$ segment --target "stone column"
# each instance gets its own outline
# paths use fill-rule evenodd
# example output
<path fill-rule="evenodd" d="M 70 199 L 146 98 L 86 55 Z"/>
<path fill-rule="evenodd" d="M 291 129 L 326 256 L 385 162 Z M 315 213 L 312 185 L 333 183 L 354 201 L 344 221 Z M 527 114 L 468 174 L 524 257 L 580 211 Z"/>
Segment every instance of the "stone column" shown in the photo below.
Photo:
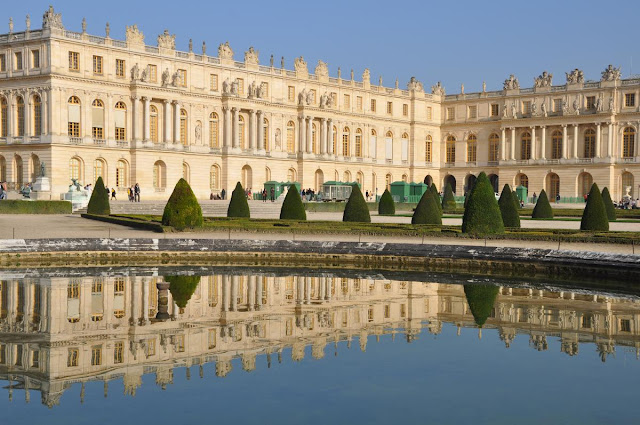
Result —
<path fill-rule="evenodd" d="M 253 311 L 255 307 L 256 303 L 256 293 L 255 289 L 256 285 L 256 275 L 252 275 L 248 276 L 247 295 L 247 308 L 249 311 Z"/>
<path fill-rule="evenodd" d="M 600 158 L 601 156 L 601 123 L 597 123 L 596 126 L 596 131 L 595 152 L 595 158 Z"/>
<path fill-rule="evenodd" d="M 265 150 L 264 137 L 264 122 L 263 111 L 259 110 L 257 112 L 257 142 L 258 150 Z"/>
<path fill-rule="evenodd" d="M 567 126 L 568 125 L 564 124 L 562 126 L 563 139 L 562 154 L 562 159 L 566 159 L 567 157 Z"/>
<path fill-rule="evenodd" d="M 237 311 L 237 300 L 238 296 L 239 276 L 235 275 L 231 277 L 231 297 L 230 310 L 233 311 Z"/>
<path fill-rule="evenodd" d="M 13 136 L 13 124 L 15 117 L 14 113 L 13 100 L 13 92 L 8 92 L 6 96 L 7 98 L 7 117 L 6 121 L 7 125 L 7 139 L 11 139 Z M 67 133 L 67 131 L 65 128 L 64 132 Z"/>
<path fill-rule="evenodd" d="M 46 89 L 41 92 L 41 99 L 42 103 L 41 107 L 42 127 L 41 135 L 36 135 L 38 136 L 50 134 L 52 132 L 49 128 L 49 124 L 50 120 L 49 115 L 50 94 L 49 90 Z"/>
<path fill-rule="evenodd" d="M 132 103 L 131 120 L 131 141 L 138 141 L 140 137 L 139 132 L 139 122 L 140 110 L 139 106 L 140 104 L 139 100 L 137 96 L 131 96 Z M 87 127 L 89 126 L 84 126 Z"/>
<path fill-rule="evenodd" d="M 501 130 L 500 151 L 500 160 L 504 161 L 505 159 L 506 161 L 506 128 L 502 128 Z"/>
<path fill-rule="evenodd" d="M 546 126 L 541 126 L 541 154 L 540 158 L 543 160 L 546 160 Z"/>
<path fill-rule="evenodd" d="M 536 159 L 536 127 L 532 125 L 531 130 L 531 154 L 529 159 L 534 160 Z"/>
<path fill-rule="evenodd" d="M 319 141 L 320 145 L 320 153 L 324 155 L 327 151 L 327 122 L 326 118 L 322 118 L 321 120 L 320 135 Z"/>
<path fill-rule="evenodd" d="M 144 324 L 147 324 L 149 319 L 148 315 L 149 311 L 149 284 L 151 283 L 145 280 L 143 283 L 142 290 L 143 288 L 142 295 L 142 312 L 141 316 L 144 322 Z"/>
<path fill-rule="evenodd" d="M 306 116 L 307 124 L 307 153 L 312 154 L 310 153 L 314 153 L 313 146 L 313 118 L 309 116 L 307 118 Z"/>
<path fill-rule="evenodd" d="M 28 139 L 31 135 L 31 124 L 32 102 L 32 97 L 29 92 L 24 95 L 25 110 L 24 111 L 24 138 L 26 142 Z"/>
<path fill-rule="evenodd" d="M 263 282 L 264 277 L 260 276 L 259 276 L 257 277 L 256 278 L 256 288 L 255 305 L 255 309 L 260 311 L 262 304 Z"/>
<path fill-rule="evenodd" d="M 171 134 L 171 108 L 169 100 L 163 100 L 164 108 L 164 142 L 168 144 L 172 143 L 173 141 Z"/>
<path fill-rule="evenodd" d="M 311 304 L 311 294 L 312 278 L 310 277 L 305 277 L 305 301 L 304 303 L 308 305 Z"/>
<path fill-rule="evenodd" d="M 573 158 L 578 158 L 578 143 L 579 131 L 578 124 L 574 124 L 573 151 Z"/>
<path fill-rule="evenodd" d="M 181 143 L 180 134 L 180 105 L 178 101 L 177 100 L 172 102 L 174 106 L 174 143 L 176 144 Z"/>
<path fill-rule="evenodd" d="M 511 160 L 515 160 L 515 149 L 516 135 L 516 131 L 515 127 L 511 127 L 511 137 L 510 154 L 510 158 Z"/>
<path fill-rule="evenodd" d="M 222 125 L 222 135 L 223 139 L 222 146 L 227 148 L 232 145 L 230 141 L 231 139 L 231 133 L 230 114 L 230 109 L 226 106 L 222 108 L 223 112 Z"/>
<path fill-rule="evenodd" d="M 239 113 L 238 109 L 234 107 L 234 108 L 231 109 L 232 117 L 232 128 L 233 132 L 232 141 L 232 147 L 234 148 L 238 148 L 239 146 L 240 139 L 239 134 L 239 124 L 238 113 Z"/>
<path fill-rule="evenodd" d="M 142 97 L 144 114 L 143 125 L 143 140 L 146 141 L 150 140 L 150 99 L 147 97 Z"/>
<path fill-rule="evenodd" d="M 299 143 L 298 152 L 304 153 L 306 150 L 306 133 L 305 118 L 303 117 L 299 117 Z"/>
<path fill-rule="evenodd" d="M 229 311 L 230 305 L 230 277 L 227 275 L 222 275 L 222 311 Z"/>
<path fill-rule="evenodd" d="M 614 125 L 611 121 L 609 124 L 608 122 L 608 131 L 607 152 L 607 157 L 610 158 L 613 156 L 613 141 Z"/>
<path fill-rule="evenodd" d="M 257 132 L 256 123 L 256 115 L 255 110 L 251 109 L 249 112 L 249 149 L 254 150 L 252 149 L 256 149 L 256 136 Z"/>
<path fill-rule="evenodd" d="M 304 288 L 303 284 L 305 278 L 301 276 L 297 276 L 296 279 L 296 304 L 299 305 L 302 303 L 304 296 Z"/>
<path fill-rule="evenodd" d="M 334 138 L 333 131 L 333 121 L 332 119 L 328 119 L 327 124 L 328 128 L 327 135 L 327 153 L 330 154 L 335 154 L 335 152 L 333 152 L 333 136 Z"/>

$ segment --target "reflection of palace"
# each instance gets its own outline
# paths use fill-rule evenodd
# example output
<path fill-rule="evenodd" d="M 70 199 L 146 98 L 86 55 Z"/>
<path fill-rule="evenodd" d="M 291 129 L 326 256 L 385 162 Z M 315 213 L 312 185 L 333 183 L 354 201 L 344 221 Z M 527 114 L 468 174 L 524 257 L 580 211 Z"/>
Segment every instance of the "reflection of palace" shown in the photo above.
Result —
<path fill-rule="evenodd" d="M 366 350 L 367 336 L 402 333 L 409 343 L 426 327 L 431 333 L 440 333 L 443 322 L 455 323 L 460 327 L 476 327 L 461 285 L 327 277 L 289 277 L 217 275 L 202 278 L 198 286 L 185 290 L 162 290 L 161 279 L 152 277 L 50 278 L 38 282 L 34 279 L 6 280 L 0 282 L 0 379 L 9 381 L 9 398 L 15 390 L 40 390 L 43 404 L 57 405 L 63 392 L 74 383 L 102 380 L 106 396 L 109 380 L 124 378 L 125 393 L 133 395 L 141 384 L 143 374 L 155 373 L 157 384 L 164 387 L 173 381 L 173 368 L 198 365 L 216 361 L 216 375 L 225 376 L 231 371 L 231 359 L 241 358 L 243 370 L 252 371 L 256 366 L 256 356 L 266 354 L 269 366 L 274 355 L 280 360 L 284 348 L 291 348 L 293 361 L 302 361 L 308 345 L 314 358 L 323 358 L 328 344 L 339 342 L 358 338 L 361 350 Z M 518 333 L 528 334 L 532 346 L 539 350 L 547 350 L 547 336 L 560 337 L 563 353 L 578 354 L 579 343 L 595 343 L 603 361 L 617 346 L 630 347 L 640 354 L 640 301 L 585 294 L 502 287 L 484 327 L 499 329 L 500 337 L 508 348 Z M 158 320 L 161 310 L 168 310 L 167 320 Z"/>

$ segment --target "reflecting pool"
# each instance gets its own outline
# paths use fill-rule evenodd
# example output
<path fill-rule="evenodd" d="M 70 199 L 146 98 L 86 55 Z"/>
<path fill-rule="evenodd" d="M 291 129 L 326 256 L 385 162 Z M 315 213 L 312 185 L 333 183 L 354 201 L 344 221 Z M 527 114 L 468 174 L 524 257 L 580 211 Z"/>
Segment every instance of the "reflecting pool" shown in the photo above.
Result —
<path fill-rule="evenodd" d="M 262 424 L 340 423 L 535 424 L 545 423 L 574 424 L 638 423 L 640 389 L 640 298 L 635 294 L 572 287 L 552 282 L 531 282 L 438 274 L 418 274 L 378 273 L 284 269 L 179 268 L 0 271 L 0 408 L 3 424 L 197 424 L 201 423 Z"/>

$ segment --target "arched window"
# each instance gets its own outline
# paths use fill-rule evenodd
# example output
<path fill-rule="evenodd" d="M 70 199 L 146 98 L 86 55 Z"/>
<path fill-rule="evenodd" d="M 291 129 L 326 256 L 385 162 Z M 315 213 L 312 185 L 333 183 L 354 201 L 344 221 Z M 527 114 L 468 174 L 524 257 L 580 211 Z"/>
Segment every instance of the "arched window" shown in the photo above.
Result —
<path fill-rule="evenodd" d="M 25 133 L 25 106 L 23 97 L 19 96 L 17 99 L 17 137 L 24 137 Z"/>
<path fill-rule="evenodd" d="M 343 174 L 343 182 L 350 182 L 351 180 L 351 173 L 349 171 L 345 171 Z"/>
<path fill-rule="evenodd" d="M 104 140 L 104 105 L 102 101 L 96 98 L 92 103 L 92 135 L 93 139 L 98 140 Z"/>
<path fill-rule="evenodd" d="M 626 127 L 623 132 L 623 136 L 622 157 L 625 158 L 630 158 L 634 156 L 635 148 L 635 129 L 631 127 Z"/>
<path fill-rule="evenodd" d="M 530 133 L 528 132 L 524 132 L 521 137 L 521 160 L 527 160 L 531 158 L 531 148 L 532 138 Z"/>
<path fill-rule="evenodd" d="M 447 137 L 446 142 L 446 163 L 452 164 L 455 163 L 455 145 L 456 141 L 455 137 L 451 135 Z"/>
<path fill-rule="evenodd" d="M 185 146 L 189 145 L 188 144 L 187 131 L 187 112 L 185 109 L 181 109 L 180 112 L 180 142 Z"/>
<path fill-rule="evenodd" d="M 190 183 L 190 167 L 187 162 L 183 162 L 183 179 L 189 183 Z"/>
<path fill-rule="evenodd" d="M 166 164 L 162 161 L 155 161 L 153 168 L 153 185 L 154 189 L 164 189 L 166 186 Z"/>
<path fill-rule="evenodd" d="M 97 181 L 98 178 L 101 177 L 106 187 L 107 186 L 106 173 L 106 169 L 107 169 L 105 161 L 102 159 L 96 159 L 94 162 L 94 175 L 93 182 Z"/>
<path fill-rule="evenodd" d="M 212 112 L 209 117 L 209 143 L 211 148 L 220 148 L 219 141 L 219 119 L 217 113 Z"/>
<path fill-rule="evenodd" d="M 350 156 L 349 149 L 350 135 L 350 131 L 349 127 L 344 127 L 343 131 L 342 144 L 342 155 L 346 157 L 346 156 Z"/>
<path fill-rule="evenodd" d="M 476 162 L 477 160 L 477 137 L 473 134 L 472 134 L 468 136 L 467 141 L 467 162 Z"/>
<path fill-rule="evenodd" d="M 634 175 L 629 172 L 624 172 L 621 176 L 621 185 L 622 183 L 621 191 L 622 197 L 628 193 L 634 199 L 635 194 L 634 185 Z"/>
<path fill-rule="evenodd" d="M 30 178 L 30 182 L 35 182 L 37 177 L 40 175 L 40 160 L 38 156 L 34 154 L 33 153 L 30 157 L 29 170 Z"/>
<path fill-rule="evenodd" d="M 593 183 L 593 178 L 591 174 L 589 173 L 584 172 L 579 175 L 578 181 L 579 179 L 579 191 L 578 195 L 583 196 L 587 195 L 590 191 L 591 187 Z"/>
<path fill-rule="evenodd" d="M 529 180 L 527 175 L 525 174 L 519 174 L 516 179 L 516 183 L 518 186 L 522 186 L 528 188 Z"/>
<path fill-rule="evenodd" d="M 119 188 L 123 188 L 128 187 L 128 165 L 126 161 L 121 159 L 117 162 L 116 173 L 116 186 Z"/>
<path fill-rule="evenodd" d="M 392 176 L 389 172 L 385 177 L 385 188 L 388 190 L 390 190 L 392 181 Z"/>
<path fill-rule="evenodd" d="M 212 191 L 215 190 L 219 190 L 220 188 L 220 170 L 219 165 L 215 164 L 211 166 L 210 173 L 210 188 Z"/>
<path fill-rule="evenodd" d="M 125 103 L 120 101 L 116 103 L 115 108 L 115 115 L 114 113 L 115 121 L 115 141 L 126 141 L 126 113 L 127 109 Z"/>
<path fill-rule="evenodd" d="M 41 99 L 39 95 L 33 95 L 33 135 L 37 137 L 42 134 L 42 104 Z"/>
<path fill-rule="evenodd" d="M 4 156 L 0 156 L 0 182 L 2 182 L 6 181 L 6 168 L 7 168 L 6 164 L 6 160 Z"/>
<path fill-rule="evenodd" d="M 558 159 L 562 158 L 563 142 L 563 137 L 561 131 L 554 131 L 552 134 L 552 146 L 551 159 Z"/>
<path fill-rule="evenodd" d="M 150 105 L 150 113 L 149 132 L 150 140 L 154 143 L 159 143 L 159 115 L 158 108 L 154 105 Z"/>
<path fill-rule="evenodd" d="M 271 181 L 271 171 L 269 167 L 265 167 L 265 181 Z"/>
<path fill-rule="evenodd" d="M 489 161 L 493 162 L 497 162 L 498 161 L 499 153 L 499 141 L 500 139 L 498 135 L 499 134 L 493 133 L 489 136 Z"/>
<path fill-rule="evenodd" d="M 0 134 L 1 137 L 8 137 L 8 104 L 6 98 L 2 98 L 0 102 L 0 127 L 1 125 Z"/>
<path fill-rule="evenodd" d="M 263 140 L 264 148 L 266 151 L 270 151 L 270 147 L 269 142 L 270 141 L 269 134 L 269 122 L 265 117 L 263 120 Z"/>
<path fill-rule="evenodd" d="M 315 123 L 312 123 L 312 152 L 315 154 L 319 154 L 319 145 L 317 142 L 317 127 Z"/>
<path fill-rule="evenodd" d="M 295 153 L 295 125 L 293 121 L 289 121 L 287 124 L 286 140 L 287 142 L 287 152 L 291 153 Z"/>
<path fill-rule="evenodd" d="M 295 182 L 297 177 L 296 169 L 290 168 L 287 173 L 287 181 L 290 182 Z"/>
<path fill-rule="evenodd" d="M 23 161 L 21 157 L 22 156 L 16 155 L 14 157 L 14 167 L 13 167 L 15 171 L 14 175 L 15 175 L 16 182 L 18 186 L 22 186 L 24 181 L 23 166 Z"/>
<path fill-rule="evenodd" d="M 405 174 L 403 174 L 402 177 L 402 181 L 406 183 L 408 180 L 408 176 Z"/>
<path fill-rule="evenodd" d="M 238 119 L 239 143 L 241 148 L 243 149 L 247 149 L 247 147 L 245 144 L 246 139 L 245 136 L 245 120 L 243 116 L 239 114 Z"/>
<path fill-rule="evenodd" d="M 324 181 L 324 174 L 322 170 L 318 169 L 315 173 L 315 188 L 316 192 L 321 192 Z"/>
<path fill-rule="evenodd" d="M 560 193 L 560 179 L 558 175 L 554 173 L 550 173 L 547 177 L 547 190 L 549 197 L 549 201 L 552 202 L 556 201 L 557 197 Z"/>
<path fill-rule="evenodd" d="M 337 155 L 337 136 L 338 138 L 337 131 L 337 127 L 335 126 L 333 126 L 333 138 L 332 142 L 333 144 L 332 151 L 334 155 Z"/>
<path fill-rule="evenodd" d="M 69 173 L 70 179 L 74 179 L 81 183 L 82 179 L 82 165 L 81 160 L 77 157 L 73 157 L 70 159 L 69 166 Z"/>
<path fill-rule="evenodd" d="M 433 142 L 432 137 L 431 135 L 427 135 L 425 145 L 425 161 L 426 163 L 430 163 L 432 162 L 433 150 Z"/>
<path fill-rule="evenodd" d="M 360 128 L 356 129 L 355 142 L 355 156 L 360 158 L 363 156 L 362 153 L 362 131 Z"/>
<path fill-rule="evenodd" d="M 364 185 L 364 174 L 360 171 L 358 171 L 356 177 L 356 181 L 362 188 Z"/>
<path fill-rule="evenodd" d="M 584 158 L 594 158 L 595 154 L 595 138 L 596 134 L 594 129 L 587 129 L 584 134 Z"/>
<path fill-rule="evenodd" d="M 68 133 L 69 137 L 80 138 L 80 119 L 81 115 L 80 110 L 80 101 L 78 97 L 73 96 L 68 99 Z"/>

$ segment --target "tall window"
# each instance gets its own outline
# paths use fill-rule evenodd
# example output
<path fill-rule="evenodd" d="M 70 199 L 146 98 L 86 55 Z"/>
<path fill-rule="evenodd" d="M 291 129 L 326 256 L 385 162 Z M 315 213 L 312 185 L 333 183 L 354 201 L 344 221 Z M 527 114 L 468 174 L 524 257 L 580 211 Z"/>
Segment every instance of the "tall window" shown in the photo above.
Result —
<path fill-rule="evenodd" d="M 15 70 L 17 70 L 18 71 L 23 69 L 23 59 L 22 52 L 17 52 L 14 54 L 14 58 Z"/>
<path fill-rule="evenodd" d="M 288 86 L 288 100 L 292 102 L 295 101 L 295 87 L 293 86 Z"/>
<path fill-rule="evenodd" d="M 187 71 L 184 69 L 180 69 L 178 70 L 179 82 L 180 86 L 185 87 L 187 86 Z"/>
<path fill-rule="evenodd" d="M 499 143 L 499 139 L 500 141 L 498 134 L 494 133 L 492 133 L 489 137 L 489 161 L 496 162 L 498 161 Z"/>
<path fill-rule="evenodd" d="M 97 181 L 97 179 L 101 177 L 102 179 L 106 186 L 106 183 L 107 185 L 105 172 L 106 168 L 104 161 L 100 159 L 96 159 L 94 162 L 94 175 L 93 182 Z"/>
<path fill-rule="evenodd" d="M 116 141 L 126 141 L 126 105 L 122 102 L 117 102 L 115 106 L 115 137 Z"/>
<path fill-rule="evenodd" d="M 387 114 L 393 114 L 393 103 L 389 101 L 387 103 Z"/>
<path fill-rule="evenodd" d="M 91 354 L 92 352 L 91 361 L 91 365 L 93 366 L 97 366 L 102 365 L 102 345 L 98 345 L 96 346 L 92 346 Z"/>
<path fill-rule="evenodd" d="M 337 136 L 338 138 L 337 131 L 337 127 L 335 126 L 333 126 L 333 131 L 332 150 L 333 154 L 336 155 L 337 153 Z"/>
<path fill-rule="evenodd" d="M 350 95 L 348 94 L 344 94 L 344 99 L 343 106 L 345 109 L 349 109 L 350 107 Z"/>
<path fill-rule="evenodd" d="M 433 146 L 432 137 L 431 135 L 427 135 L 425 146 L 425 162 L 430 163 L 432 162 Z"/>
<path fill-rule="evenodd" d="M 376 99 L 371 99 L 371 112 L 376 112 Z"/>
<path fill-rule="evenodd" d="M 154 163 L 153 174 L 153 185 L 154 189 L 164 189 L 166 182 L 166 167 L 163 161 L 157 161 Z"/>
<path fill-rule="evenodd" d="M 71 52 L 70 50 L 69 55 L 69 70 L 74 71 L 78 71 L 79 69 L 79 53 L 77 52 Z"/>
<path fill-rule="evenodd" d="M 127 163 L 123 160 L 119 160 L 117 164 L 116 171 L 116 187 L 123 188 L 128 186 L 128 170 Z"/>
<path fill-rule="evenodd" d="M 549 185 L 548 189 L 550 202 L 551 201 L 556 201 L 555 200 L 560 193 L 560 179 L 558 175 L 554 173 L 549 175 L 548 179 Z"/>
<path fill-rule="evenodd" d="M 528 176 L 524 174 L 521 174 L 519 175 L 518 184 L 521 186 L 528 188 L 529 180 L 528 181 Z"/>
<path fill-rule="evenodd" d="M 408 104 L 403 104 L 403 116 L 408 116 L 409 110 Z"/>
<path fill-rule="evenodd" d="M 362 111 L 363 107 L 363 99 L 361 96 L 357 96 L 356 101 L 356 107 L 357 111 Z"/>
<path fill-rule="evenodd" d="M 211 148 L 219 148 L 219 119 L 217 113 L 211 112 L 209 119 L 209 139 Z"/>
<path fill-rule="evenodd" d="M 449 120 L 455 120 L 455 107 L 448 107 L 446 111 L 446 119 Z"/>
<path fill-rule="evenodd" d="M 6 72 L 7 68 L 6 63 L 7 63 L 6 58 L 6 54 L 0 54 L 0 72 Z"/>
<path fill-rule="evenodd" d="M 244 79 L 240 78 L 237 79 L 238 87 L 238 93 L 240 94 L 244 94 Z"/>
<path fill-rule="evenodd" d="M 266 151 L 270 151 L 269 140 L 269 122 L 265 117 L 263 120 L 263 140 L 264 148 Z"/>
<path fill-rule="evenodd" d="M 93 58 L 93 73 L 97 75 L 102 75 L 103 73 L 103 57 L 94 55 Z"/>
<path fill-rule="evenodd" d="M 148 65 L 148 81 L 151 83 L 156 83 L 157 81 L 157 66 L 155 65 Z"/>
<path fill-rule="evenodd" d="M 152 142 L 157 143 L 159 142 L 159 129 L 158 125 L 159 115 L 157 107 L 151 104 L 150 109 L 150 122 L 149 126 L 150 138 Z"/>
<path fill-rule="evenodd" d="M 317 131 L 317 127 L 315 123 L 312 123 L 312 136 L 311 134 L 312 142 L 312 152 L 315 154 L 319 154 L 319 145 L 317 142 L 318 133 Z"/>
<path fill-rule="evenodd" d="M 472 134 L 468 136 L 467 143 L 467 162 L 476 162 L 477 158 L 477 137 Z"/>
<path fill-rule="evenodd" d="M 626 127 L 623 132 L 623 139 L 622 158 L 630 158 L 634 156 L 635 140 L 635 135 L 636 133 L 634 128 L 630 127 Z"/>
<path fill-rule="evenodd" d="M 562 148 L 563 140 L 562 133 L 559 131 L 554 131 L 552 134 L 552 147 L 551 158 L 554 159 L 560 159 L 562 156 Z"/>
<path fill-rule="evenodd" d="M 293 121 L 289 121 L 287 125 L 286 134 L 287 148 L 287 152 L 292 153 L 296 152 L 295 151 L 295 125 Z"/>
<path fill-rule="evenodd" d="M 343 156 L 350 156 L 349 149 L 350 135 L 350 131 L 349 127 L 344 127 L 343 131 L 342 144 L 343 144 L 342 148 L 342 152 Z"/>
<path fill-rule="evenodd" d="M 269 96 L 269 83 L 267 82 L 262 82 L 261 85 L 262 90 L 264 98 Z M 313 90 L 313 98 L 315 104 L 315 90 Z"/>
<path fill-rule="evenodd" d="M 220 170 L 219 166 L 215 164 L 211 166 L 210 173 L 210 186 L 211 190 L 216 190 L 220 189 Z"/>
<path fill-rule="evenodd" d="M 124 78 L 125 76 L 125 60 L 121 59 L 116 59 L 116 64 L 115 71 L 116 77 Z"/>
<path fill-rule="evenodd" d="M 96 98 L 92 103 L 92 138 L 99 140 L 104 140 L 104 105 L 102 101 Z"/>
<path fill-rule="evenodd" d="M 42 104 L 40 96 L 36 95 L 33 98 L 33 130 L 34 128 L 33 136 L 40 136 L 42 133 Z"/>
<path fill-rule="evenodd" d="M 454 136 L 448 136 L 446 142 L 446 163 L 452 164 L 455 163 L 455 146 L 456 140 Z"/>
<path fill-rule="evenodd" d="M 362 130 L 358 128 L 356 131 L 355 140 L 355 156 L 360 158 L 361 156 L 362 158 Z"/>
<path fill-rule="evenodd" d="M 595 142 L 596 134 L 594 129 L 589 129 L 585 131 L 584 138 L 584 158 L 594 158 L 595 154 Z"/>
<path fill-rule="evenodd" d="M 427 106 L 427 120 L 432 120 L 433 116 L 433 109 L 430 105 L 428 108 Z"/>
<path fill-rule="evenodd" d="M 629 93 L 625 94 L 625 107 L 634 107 L 635 105 L 635 93 Z"/>
<path fill-rule="evenodd" d="M 114 344 L 114 364 L 119 364 L 123 363 L 124 359 L 124 342 L 120 341 Z"/>
<path fill-rule="evenodd" d="M 186 146 L 188 145 L 187 134 L 187 113 L 185 109 L 181 109 L 180 112 L 180 140 L 183 145 Z"/>
<path fill-rule="evenodd" d="M 238 123 L 239 139 L 240 146 L 243 150 L 247 148 L 245 144 L 246 139 L 245 136 L 245 121 L 243 116 L 239 114 L 238 119 Z"/>
<path fill-rule="evenodd" d="M 526 132 L 522 134 L 521 139 L 521 160 L 526 160 L 531 158 L 531 148 L 532 138 L 530 132 Z"/>
<path fill-rule="evenodd" d="M 6 98 L 2 98 L 0 102 L 0 127 L 1 125 L 0 133 L 1 137 L 8 137 L 8 130 L 7 126 L 8 122 L 8 104 Z"/>
<path fill-rule="evenodd" d="M 25 106 L 23 97 L 18 97 L 17 100 L 17 136 L 22 138 L 25 134 Z"/>
<path fill-rule="evenodd" d="M 69 166 L 69 171 L 70 179 L 75 179 L 79 181 L 80 181 L 81 175 L 81 163 L 79 159 L 75 157 L 74 157 L 70 159 Z"/>

